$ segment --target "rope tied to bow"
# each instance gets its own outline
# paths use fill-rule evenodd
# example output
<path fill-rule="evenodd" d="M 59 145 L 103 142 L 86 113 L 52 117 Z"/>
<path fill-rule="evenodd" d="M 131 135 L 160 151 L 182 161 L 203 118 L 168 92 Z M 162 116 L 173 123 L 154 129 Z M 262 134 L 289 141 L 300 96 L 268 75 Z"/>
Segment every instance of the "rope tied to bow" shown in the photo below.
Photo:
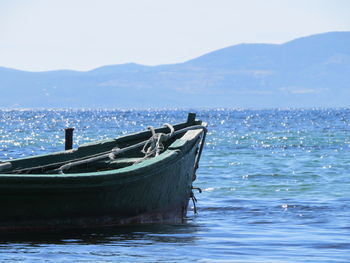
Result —
<path fill-rule="evenodd" d="M 147 127 L 151 132 L 152 135 L 149 140 L 147 140 L 142 149 L 141 152 L 145 154 L 146 155 L 142 158 L 145 159 L 158 156 L 165 148 L 163 144 L 163 142 L 164 142 L 171 138 L 174 134 L 175 130 L 173 126 L 165 122 L 164 126 L 169 128 L 170 129 L 170 133 L 164 134 L 166 133 L 156 133 L 154 127 L 151 126 Z"/>

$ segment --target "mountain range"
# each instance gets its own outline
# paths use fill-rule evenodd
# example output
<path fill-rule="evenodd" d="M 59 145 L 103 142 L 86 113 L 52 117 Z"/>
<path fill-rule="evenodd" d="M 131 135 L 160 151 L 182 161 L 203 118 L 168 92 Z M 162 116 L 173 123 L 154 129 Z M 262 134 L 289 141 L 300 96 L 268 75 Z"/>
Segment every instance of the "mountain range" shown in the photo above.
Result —
<path fill-rule="evenodd" d="M 165 108 L 219 107 L 242 108 L 350 107 L 350 32 L 330 32 L 296 39 L 283 44 L 240 44 L 220 49 L 183 63 L 154 66 L 146 66 L 133 63 L 105 66 L 89 71 L 62 70 L 42 72 L 30 72 L 0 67 L 0 108 Z"/>

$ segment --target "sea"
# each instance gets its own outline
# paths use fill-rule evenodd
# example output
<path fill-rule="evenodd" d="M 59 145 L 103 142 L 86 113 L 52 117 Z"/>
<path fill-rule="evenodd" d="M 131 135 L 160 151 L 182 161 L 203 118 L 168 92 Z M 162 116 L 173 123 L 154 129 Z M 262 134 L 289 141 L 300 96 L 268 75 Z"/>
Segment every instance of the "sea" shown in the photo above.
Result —
<path fill-rule="evenodd" d="M 178 123 L 186 120 L 188 112 L 196 112 L 198 118 L 208 123 L 208 133 L 194 186 L 201 188 L 203 193 L 196 192 L 198 214 L 194 213 L 191 201 L 186 220 L 180 224 L 154 224 L 75 231 L 38 233 L 0 233 L 0 262 L 240 262 L 316 262 L 350 262 L 350 108 L 335 109 L 157 109 L 135 110 L 56 109 L 36 110 L 27 109 L 17 110 L 0 110 L 0 160 L 5 160 L 59 151 L 64 148 L 64 127 L 74 127 L 74 147 L 87 142 L 115 137 L 145 129 L 149 126 L 161 126 L 165 123 Z"/>

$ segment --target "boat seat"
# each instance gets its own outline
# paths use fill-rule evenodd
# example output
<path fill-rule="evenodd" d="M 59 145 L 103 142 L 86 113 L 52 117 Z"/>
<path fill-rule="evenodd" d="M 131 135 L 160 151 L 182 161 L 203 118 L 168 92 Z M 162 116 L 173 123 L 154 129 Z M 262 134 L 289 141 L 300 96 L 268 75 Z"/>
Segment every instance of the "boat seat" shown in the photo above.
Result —
<path fill-rule="evenodd" d="M 0 162 L 0 172 L 8 170 L 12 168 L 12 164 L 9 162 Z"/>
<path fill-rule="evenodd" d="M 137 158 L 122 158 L 116 159 L 110 162 L 112 164 L 132 164 L 144 158 L 140 158 L 136 157 Z"/>
<path fill-rule="evenodd" d="M 132 165 L 136 162 L 141 160 L 144 158 L 118 158 L 120 159 L 110 160 L 106 161 L 106 160 L 95 163 L 94 164 L 93 166 L 98 169 L 108 168 L 115 169 L 126 167 Z"/>

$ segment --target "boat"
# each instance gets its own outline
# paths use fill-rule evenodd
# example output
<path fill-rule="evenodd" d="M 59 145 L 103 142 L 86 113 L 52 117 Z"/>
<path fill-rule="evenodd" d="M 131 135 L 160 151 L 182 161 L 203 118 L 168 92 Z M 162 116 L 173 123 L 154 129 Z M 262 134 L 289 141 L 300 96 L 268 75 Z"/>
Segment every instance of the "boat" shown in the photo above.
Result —
<path fill-rule="evenodd" d="M 196 178 L 196 172 L 203 148 L 208 124 L 196 119 L 195 113 L 189 113 L 186 122 L 173 125 L 167 124 L 158 128 L 149 127 L 144 131 L 111 139 L 84 144 L 76 148 L 48 154 L 4 161 L 0 161 L 0 231 L 49 230 L 80 228 L 90 228 L 130 224 L 183 222 L 186 215 L 190 199 L 196 200 L 193 194 L 193 182 Z"/>

